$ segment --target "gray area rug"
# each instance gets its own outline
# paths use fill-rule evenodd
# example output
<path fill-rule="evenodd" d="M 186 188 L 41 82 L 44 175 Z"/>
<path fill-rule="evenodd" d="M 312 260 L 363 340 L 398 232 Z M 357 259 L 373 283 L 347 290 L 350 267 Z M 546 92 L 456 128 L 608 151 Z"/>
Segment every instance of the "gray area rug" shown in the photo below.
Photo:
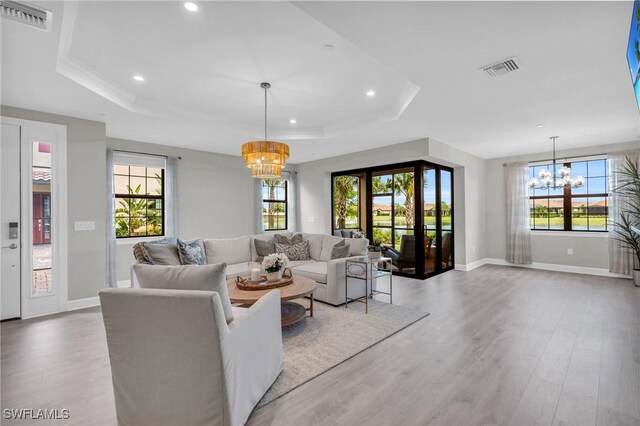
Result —
<path fill-rule="evenodd" d="M 369 301 L 369 314 L 364 314 L 364 303 L 351 303 L 348 310 L 343 307 L 334 307 L 318 302 L 314 303 L 314 317 L 305 319 L 293 325 L 283 328 L 284 369 L 280 375 L 255 408 L 262 407 L 319 375 L 394 334 L 422 318 L 427 317 L 429 313 L 410 308 L 374 301 Z M 307 306 L 308 301 L 304 301 L 303 305 Z"/>

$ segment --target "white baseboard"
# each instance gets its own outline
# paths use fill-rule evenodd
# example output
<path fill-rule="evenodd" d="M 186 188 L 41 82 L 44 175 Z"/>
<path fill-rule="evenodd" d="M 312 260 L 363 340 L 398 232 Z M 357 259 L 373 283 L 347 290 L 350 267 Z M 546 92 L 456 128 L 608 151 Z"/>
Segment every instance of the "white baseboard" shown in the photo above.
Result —
<path fill-rule="evenodd" d="M 467 264 L 457 264 L 455 265 L 455 269 L 467 272 L 477 268 L 486 264 L 488 259 L 484 258 Z"/>
<path fill-rule="evenodd" d="M 92 297 L 83 299 L 71 300 L 67 301 L 66 308 L 67 311 L 71 311 L 100 305 L 99 297 L 95 296 L 97 297 Z"/>
<path fill-rule="evenodd" d="M 82 299 L 72 300 L 68 300 L 66 306 L 66 311 L 70 311 L 92 307 L 100 305 L 99 297 L 99 296 Z M 117 282 L 118 288 L 127 288 L 132 286 L 130 280 L 123 280 Z"/>
<path fill-rule="evenodd" d="M 502 259 L 488 258 L 482 259 L 484 265 L 485 264 L 497 265 L 535 269 L 553 271 L 601 276 L 607 277 L 631 279 L 631 276 L 611 273 L 607 269 L 601 268 L 582 267 L 578 266 L 543 263 L 536 262 L 526 265 L 522 265 L 509 263 Z"/>

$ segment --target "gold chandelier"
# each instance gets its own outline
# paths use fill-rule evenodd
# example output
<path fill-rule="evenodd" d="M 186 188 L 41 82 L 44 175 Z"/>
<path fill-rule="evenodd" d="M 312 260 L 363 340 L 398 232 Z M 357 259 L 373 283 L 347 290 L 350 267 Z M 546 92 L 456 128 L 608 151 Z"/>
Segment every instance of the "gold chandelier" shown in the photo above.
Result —
<path fill-rule="evenodd" d="M 262 82 L 260 87 L 264 89 L 265 97 L 265 138 L 261 141 L 253 141 L 247 142 L 242 145 L 242 156 L 251 172 L 251 176 L 255 178 L 280 178 L 282 169 L 289 156 L 289 147 L 287 144 L 268 140 L 267 135 L 267 90 L 271 87 L 270 83 Z"/>

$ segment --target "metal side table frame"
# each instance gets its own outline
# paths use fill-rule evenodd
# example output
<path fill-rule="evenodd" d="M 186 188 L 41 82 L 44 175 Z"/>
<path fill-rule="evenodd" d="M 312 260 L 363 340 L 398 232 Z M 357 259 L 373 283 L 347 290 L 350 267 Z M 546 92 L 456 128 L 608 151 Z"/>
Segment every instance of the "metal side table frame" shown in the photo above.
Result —
<path fill-rule="evenodd" d="M 368 313 L 368 299 L 377 294 L 384 294 L 389 296 L 389 303 L 392 304 L 393 281 L 392 266 L 392 262 L 391 258 L 383 257 L 376 259 L 372 259 L 367 256 L 345 260 L 345 309 L 347 309 L 350 301 L 360 302 L 365 304 L 365 313 Z M 349 278 L 365 281 L 365 295 L 357 298 L 349 298 L 348 294 Z M 389 292 L 385 292 L 373 289 L 373 280 L 379 278 L 389 276 Z"/>

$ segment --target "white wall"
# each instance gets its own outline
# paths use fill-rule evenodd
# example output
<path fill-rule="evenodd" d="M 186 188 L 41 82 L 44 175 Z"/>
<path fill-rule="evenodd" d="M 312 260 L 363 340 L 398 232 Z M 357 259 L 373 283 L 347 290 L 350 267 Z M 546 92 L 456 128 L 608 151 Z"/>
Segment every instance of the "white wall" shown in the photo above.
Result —
<path fill-rule="evenodd" d="M 484 233 L 482 222 L 484 215 L 484 186 L 484 160 L 450 147 L 432 139 L 427 138 L 336 157 L 298 164 L 299 212 L 300 229 L 304 232 L 317 233 L 331 233 L 331 181 L 330 176 L 332 172 L 418 160 L 426 160 L 449 166 L 454 168 L 454 226 L 456 263 L 463 264 L 475 261 L 484 257 L 483 245 Z"/>
<path fill-rule="evenodd" d="M 185 239 L 200 238 L 222 238 L 240 236 L 254 233 L 254 181 L 241 157 L 225 155 L 119 139 L 107 138 L 107 146 L 117 150 L 183 157 L 178 161 L 178 175 L 179 229 L 178 236 Z M 117 280 L 129 280 L 129 267 L 134 261 L 132 250 L 133 243 L 120 240 L 117 246 Z"/>
<path fill-rule="evenodd" d="M 471 264 L 485 257 L 486 238 L 484 218 L 485 212 L 486 189 L 484 185 L 485 167 L 485 160 L 459 150 L 430 138 L 429 142 L 429 158 L 436 162 L 458 164 L 454 169 L 455 178 L 454 185 L 454 203 L 456 228 L 455 233 L 455 243 L 457 247 L 464 247 L 463 253 L 456 250 L 456 264 L 461 265 Z"/>
<path fill-rule="evenodd" d="M 577 232 L 532 232 L 532 257 L 534 263 L 542 263 L 601 269 L 609 270 L 608 256 L 608 243 L 606 234 L 588 234 Z M 486 258 L 505 260 L 506 252 L 506 187 L 504 181 L 504 169 L 503 164 L 518 161 L 535 161 L 549 159 L 550 153 L 544 152 L 539 154 L 495 159 L 486 161 L 486 177 L 484 185 L 489 189 L 486 194 L 486 210 L 485 221 L 487 229 L 487 243 Z M 588 147 L 582 149 L 558 152 L 557 158 L 569 158 L 579 156 L 594 155 L 630 149 L 640 148 L 640 141 L 626 143 Z M 569 248 L 573 249 L 573 255 L 566 254 Z"/>

